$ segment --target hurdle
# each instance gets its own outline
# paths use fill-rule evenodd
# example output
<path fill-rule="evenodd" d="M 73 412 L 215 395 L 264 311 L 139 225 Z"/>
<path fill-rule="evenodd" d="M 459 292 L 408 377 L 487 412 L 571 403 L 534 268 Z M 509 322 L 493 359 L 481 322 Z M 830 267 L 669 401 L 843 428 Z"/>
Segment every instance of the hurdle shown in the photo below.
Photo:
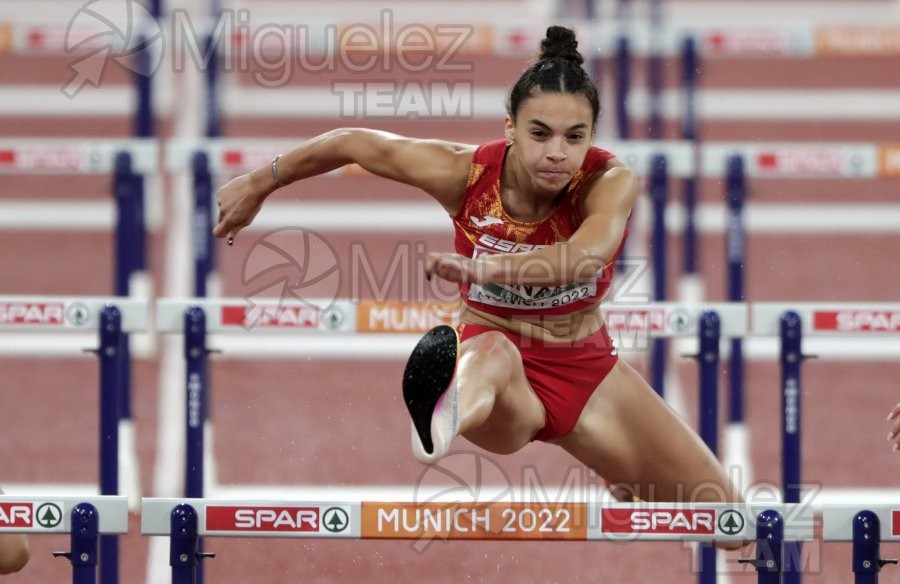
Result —
<path fill-rule="evenodd" d="M 126 333 L 147 330 L 147 302 L 138 299 L 116 298 L 76 297 L 72 298 L 45 296 L 26 297 L 18 296 L 0 296 L 0 339 L 10 333 L 28 333 L 16 335 L 13 344 L 21 345 L 24 338 L 30 338 L 39 348 L 42 337 L 54 333 L 67 334 L 93 332 L 93 343 L 100 343 L 96 349 L 83 349 L 89 337 L 75 334 L 70 347 L 74 352 L 80 349 L 96 353 L 100 362 L 99 437 L 99 491 L 101 495 L 119 495 L 120 433 L 122 384 L 129 374 L 129 364 L 122 349 Z M 100 546 L 104 562 L 101 566 L 101 583 L 112 584 L 117 581 L 118 565 L 118 542 L 115 536 L 103 535 Z M 4 350 L 5 354 L 23 354 L 21 346 L 15 351 Z M 131 493 L 139 492 L 137 484 L 128 486 Z M 127 461 L 132 465 L 136 476 L 137 460 Z M 127 477 L 133 473 L 123 473 Z"/>
<path fill-rule="evenodd" d="M 900 333 L 900 305 L 884 303 L 825 303 L 821 304 L 801 303 L 756 303 L 751 306 L 751 332 L 757 336 L 779 336 L 780 342 L 782 437 L 782 488 L 785 502 L 797 502 L 801 501 L 802 454 L 801 437 L 802 403 L 801 365 L 808 356 L 802 351 L 803 338 L 815 336 L 830 337 L 873 337 L 883 338 Z M 800 582 L 800 576 L 796 570 L 789 570 L 784 573 L 790 582 Z"/>
<path fill-rule="evenodd" d="M 726 252 L 728 266 L 727 297 L 729 301 L 738 302 L 744 299 L 744 271 L 746 263 L 746 243 L 751 221 L 755 230 L 762 222 L 745 206 L 749 179 L 786 179 L 825 178 L 842 180 L 897 176 L 890 162 L 893 149 L 890 145 L 871 143 L 831 143 L 777 142 L 768 144 L 712 142 L 700 147 L 700 165 L 703 176 L 724 176 Z M 745 449 L 746 439 L 744 397 L 744 339 L 731 340 L 729 382 L 730 387 L 729 422 L 726 438 L 728 452 L 740 452 Z M 776 231 L 780 222 L 776 217 L 768 217 L 766 231 Z M 821 217 L 808 217 L 807 222 L 821 221 Z M 884 208 L 884 213 L 890 217 L 891 212 Z"/>
<path fill-rule="evenodd" d="M 147 228 L 145 220 L 145 178 L 157 171 L 157 142 L 149 139 L 83 139 L 0 138 L 0 174 L 111 175 L 113 202 L 68 202 L 64 206 L 55 201 L 37 202 L 23 198 L 0 202 L 0 227 L 11 229 L 36 229 L 115 230 L 115 243 L 113 247 L 114 275 L 111 292 L 118 297 L 129 297 L 146 301 L 153 293 L 147 262 Z M 142 327 L 140 334 L 123 336 L 120 352 L 126 362 L 119 387 L 120 431 L 122 442 L 120 466 L 124 488 L 135 505 L 140 498 L 139 477 L 137 473 L 135 437 L 131 411 L 130 362 L 132 350 L 139 357 L 150 357 L 155 350 L 153 336 Z M 39 352 L 44 353 L 49 347 L 42 342 Z"/>
<path fill-rule="evenodd" d="M 105 548 L 98 548 L 98 540 L 128 533 L 128 501 L 124 496 L 64 497 L 29 497 L 13 495 L 0 495 L 0 533 L 53 534 L 70 533 L 70 551 L 54 552 L 54 556 L 68 558 L 72 566 L 72 584 L 95 584 L 98 562 L 103 570 L 108 562 L 115 563 L 116 555 L 108 556 Z M 102 582 L 116 582 L 116 579 L 108 580 L 102 578 Z"/>
<path fill-rule="evenodd" d="M 187 373 L 185 492 L 187 497 L 200 498 L 204 493 L 204 482 L 215 481 L 214 473 L 208 472 L 204 459 L 209 456 L 205 436 L 212 432 L 207 422 L 207 358 L 212 346 L 221 349 L 221 342 L 207 340 L 207 334 L 254 335 L 253 349 L 269 356 L 274 354 L 271 344 L 262 347 L 258 336 L 273 336 L 288 344 L 297 355 L 323 354 L 330 340 L 335 355 L 346 356 L 347 335 L 393 337 L 372 339 L 365 343 L 381 356 L 401 357 L 408 355 L 421 333 L 442 322 L 454 322 L 453 306 L 436 303 L 405 307 L 419 312 L 419 318 L 409 318 L 401 334 L 383 335 L 390 330 L 388 313 L 401 307 L 398 303 L 380 303 L 371 301 L 258 299 L 159 299 L 157 306 L 157 330 L 162 333 L 183 333 Z M 700 352 L 697 356 L 701 373 L 700 434 L 713 452 L 717 453 L 717 435 L 719 343 L 721 337 L 739 337 L 747 333 L 747 307 L 739 304 L 714 303 L 706 305 L 658 303 L 653 305 L 613 304 L 602 308 L 608 331 L 622 351 L 648 349 L 653 339 L 661 337 L 694 336 L 700 339 Z M 715 550 L 706 546 L 701 552 L 706 582 L 714 582 L 716 561 Z M 223 352 L 232 355 L 247 355 L 237 342 Z"/>
<path fill-rule="evenodd" d="M 810 540 L 813 535 L 813 518 L 808 508 L 789 505 L 772 506 L 713 504 L 623 504 L 593 500 L 580 502 L 469 500 L 430 494 L 426 500 L 315 500 L 161 499 L 145 498 L 142 503 L 141 534 L 169 536 L 173 584 L 193 582 L 200 559 L 210 555 L 198 551 L 197 542 L 201 537 L 252 537 L 414 540 L 419 546 L 435 540 L 570 541 L 644 542 L 654 541 L 735 542 L 756 540 L 762 542 L 761 548 L 780 554 L 781 541 Z M 768 527 L 758 517 L 780 517 L 783 521 L 778 540 L 757 535 Z M 772 570 L 764 566 L 758 582 L 772 582 L 762 578 Z"/>

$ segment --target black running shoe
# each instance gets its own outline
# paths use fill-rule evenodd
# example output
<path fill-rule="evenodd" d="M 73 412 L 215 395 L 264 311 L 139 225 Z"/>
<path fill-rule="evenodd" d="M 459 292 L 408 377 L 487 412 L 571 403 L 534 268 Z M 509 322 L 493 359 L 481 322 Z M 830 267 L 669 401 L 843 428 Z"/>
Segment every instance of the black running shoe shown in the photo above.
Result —
<path fill-rule="evenodd" d="M 405 369 L 403 379 L 403 390 L 404 400 L 412 421 L 412 445 L 414 456 L 422 462 L 430 465 L 446 454 L 459 428 L 459 403 L 455 375 L 459 346 L 459 338 L 455 329 L 447 325 L 441 325 L 427 332 L 414 348 Z"/>

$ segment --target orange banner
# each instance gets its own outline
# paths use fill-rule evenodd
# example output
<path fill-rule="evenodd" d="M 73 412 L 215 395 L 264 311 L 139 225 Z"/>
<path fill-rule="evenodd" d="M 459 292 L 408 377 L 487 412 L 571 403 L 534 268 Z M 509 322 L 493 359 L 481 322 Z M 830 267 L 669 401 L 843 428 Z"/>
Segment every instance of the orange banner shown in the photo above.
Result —
<path fill-rule="evenodd" d="M 12 52 L 13 30 L 11 23 L 4 22 L 0 22 L 0 54 L 6 54 Z"/>
<path fill-rule="evenodd" d="M 861 57 L 879 57 L 900 56 L 900 27 L 822 27 L 816 31 L 816 52 L 820 56 Z"/>
<path fill-rule="evenodd" d="M 361 301 L 357 310 L 357 332 L 364 333 L 406 333 L 425 332 L 441 324 L 455 324 L 458 318 L 460 308 L 458 304 L 433 302 L 423 303 L 407 303 L 396 301 L 379 302 L 375 301 Z"/>
<path fill-rule="evenodd" d="M 362 512 L 361 537 L 383 539 L 454 540 L 585 540 L 587 536 L 587 505 L 583 503 L 518 503 L 476 502 L 418 503 L 362 502 Z"/>
<path fill-rule="evenodd" d="M 880 175 L 887 177 L 900 177 L 900 144 L 882 145 L 880 153 Z"/>

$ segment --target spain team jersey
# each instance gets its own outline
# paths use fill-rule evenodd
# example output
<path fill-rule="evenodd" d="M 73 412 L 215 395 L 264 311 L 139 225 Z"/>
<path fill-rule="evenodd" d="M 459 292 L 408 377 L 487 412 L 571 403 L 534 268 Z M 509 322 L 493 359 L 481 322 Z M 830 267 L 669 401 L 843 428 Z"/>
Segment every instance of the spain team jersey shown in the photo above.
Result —
<path fill-rule="evenodd" d="M 567 241 L 584 220 L 579 208 L 581 199 L 586 193 L 585 184 L 592 175 L 603 170 L 614 154 L 591 146 L 580 168 L 567 186 L 558 206 L 548 217 L 536 222 L 517 221 L 506 213 L 501 200 L 500 180 L 508 146 L 504 139 L 481 145 L 474 154 L 462 206 L 454 218 L 456 253 L 474 258 L 487 254 L 526 252 Z M 560 286 L 536 286 L 513 284 L 460 284 L 460 295 L 472 308 L 503 316 L 522 315 L 566 314 L 596 302 L 604 295 L 609 287 L 615 262 L 627 236 L 627 229 L 621 243 L 610 263 L 591 280 Z"/>

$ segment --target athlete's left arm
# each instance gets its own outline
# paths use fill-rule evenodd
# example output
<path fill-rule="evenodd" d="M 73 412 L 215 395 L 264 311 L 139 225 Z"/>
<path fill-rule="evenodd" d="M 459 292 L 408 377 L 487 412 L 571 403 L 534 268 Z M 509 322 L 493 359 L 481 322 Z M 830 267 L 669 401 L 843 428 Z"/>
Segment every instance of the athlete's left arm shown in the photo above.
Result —
<path fill-rule="evenodd" d="M 608 266 L 622 242 L 626 226 L 638 193 L 638 182 L 633 172 L 615 158 L 608 162 L 604 173 L 596 179 L 585 198 L 583 210 L 585 219 L 568 241 L 530 252 L 492 255 L 473 260 L 452 254 L 434 254 L 430 256 L 427 271 L 429 276 L 434 275 L 452 281 L 468 280 L 480 283 L 500 283 L 553 286 L 589 280 L 602 268 Z"/>

